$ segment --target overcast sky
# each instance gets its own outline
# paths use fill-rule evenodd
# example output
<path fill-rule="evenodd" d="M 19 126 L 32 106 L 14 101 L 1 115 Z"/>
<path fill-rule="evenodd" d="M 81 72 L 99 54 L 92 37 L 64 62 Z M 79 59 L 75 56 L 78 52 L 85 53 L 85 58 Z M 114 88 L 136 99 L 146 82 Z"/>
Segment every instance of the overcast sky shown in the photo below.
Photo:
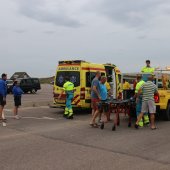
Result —
<path fill-rule="evenodd" d="M 150 59 L 154 67 L 160 66 L 163 67 L 170 65 L 170 0 L 81 0 L 0 0 L 0 73 L 5 72 L 10 75 L 16 71 L 25 71 L 32 76 L 45 77 L 50 76 L 55 74 L 56 67 L 59 60 L 80 59 L 98 63 L 106 63 L 110 62 L 116 64 L 122 72 L 132 72 L 140 71 L 140 68 L 145 65 L 145 60 Z"/>

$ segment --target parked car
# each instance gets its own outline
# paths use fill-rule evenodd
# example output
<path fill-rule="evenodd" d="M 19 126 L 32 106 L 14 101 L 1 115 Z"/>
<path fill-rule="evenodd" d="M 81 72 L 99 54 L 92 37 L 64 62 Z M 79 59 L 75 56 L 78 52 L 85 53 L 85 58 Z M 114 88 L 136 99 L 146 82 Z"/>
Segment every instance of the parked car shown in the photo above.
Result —
<path fill-rule="evenodd" d="M 7 88 L 7 93 L 12 93 L 13 84 L 13 80 L 8 79 L 6 80 Z"/>
<path fill-rule="evenodd" d="M 21 79 L 17 79 L 18 83 L 19 83 L 20 87 L 24 92 L 25 93 L 31 92 L 31 93 L 35 94 L 37 91 L 38 90 L 42 89 L 41 88 L 40 82 L 38 78 L 25 78 Z"/>

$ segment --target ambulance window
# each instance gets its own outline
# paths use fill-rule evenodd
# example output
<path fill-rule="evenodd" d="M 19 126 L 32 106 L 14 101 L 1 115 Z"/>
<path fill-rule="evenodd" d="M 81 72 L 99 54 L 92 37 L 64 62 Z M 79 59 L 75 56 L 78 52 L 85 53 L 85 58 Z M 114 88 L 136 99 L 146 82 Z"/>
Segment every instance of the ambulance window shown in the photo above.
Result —
<path fill-rule="evenodd" d="M 72 72 L 66 71 L 60 71 L 62 72 L 57 72 L 56 81 L 56 85 L 60 87 L 63 87 L 63 85 L 65 82 L 64 77 L 65 79 L 65 75 L 66 76 L 70 77 L 70 81 L 73 82 L 75 87 L 80 86 L 80 72 L 75 72 L 77 71 Z"/>
<path fill-rule="evenodd" d="M 91 87 L 91 83 L 95 76 L 96 72 L 86 72 L 86 87 Z"/>
<path fill-rule="evenodd" d="M 75 87 L 80 86 L 80 72 L 69 72 L 70 82 L 71 80 L 72 84 L 73 82 Z"/>

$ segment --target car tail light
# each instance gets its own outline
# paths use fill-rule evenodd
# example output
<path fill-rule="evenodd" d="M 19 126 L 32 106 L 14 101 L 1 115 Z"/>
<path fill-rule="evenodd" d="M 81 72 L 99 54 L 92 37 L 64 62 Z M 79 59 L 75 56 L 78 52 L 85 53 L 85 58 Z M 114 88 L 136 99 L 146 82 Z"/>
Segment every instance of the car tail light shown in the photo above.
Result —
<path fill-rule="evenodd" d="M 155 94 L 154 97 L 155 103 L 159 103 L 159 95 Z"/>
<path fill-rule="evenodd" d="M 80 93 L 80 99 L 85 99 L 85 88 L 81 88 Z"/>

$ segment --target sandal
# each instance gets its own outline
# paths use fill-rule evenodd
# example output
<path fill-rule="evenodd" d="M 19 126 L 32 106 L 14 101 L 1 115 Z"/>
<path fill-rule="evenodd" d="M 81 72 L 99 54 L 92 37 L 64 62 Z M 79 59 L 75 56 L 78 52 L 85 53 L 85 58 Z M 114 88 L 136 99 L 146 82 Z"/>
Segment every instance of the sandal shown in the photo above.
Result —
<path fill-rule="evenodd" d="M 137 124 L 135 124 L 135 128 L 138 129 L 139 129 L 139 125 Z"/>
<path fill-rule="evenodd" d="M 2 119 L 2 122 L 5 123 L 7 122 L 7 119 Z"/>
<path fill-rule="evenodd" d="M 153 128 L 150 129 L 152 130 L 156 130 L 158 128 L 155 127 Z"/>
<path fill-rule="evenodd" d="M 90 126 L 94 128 L 98 128 L 98 124 L 96 123 L 90 123 Z"/>

